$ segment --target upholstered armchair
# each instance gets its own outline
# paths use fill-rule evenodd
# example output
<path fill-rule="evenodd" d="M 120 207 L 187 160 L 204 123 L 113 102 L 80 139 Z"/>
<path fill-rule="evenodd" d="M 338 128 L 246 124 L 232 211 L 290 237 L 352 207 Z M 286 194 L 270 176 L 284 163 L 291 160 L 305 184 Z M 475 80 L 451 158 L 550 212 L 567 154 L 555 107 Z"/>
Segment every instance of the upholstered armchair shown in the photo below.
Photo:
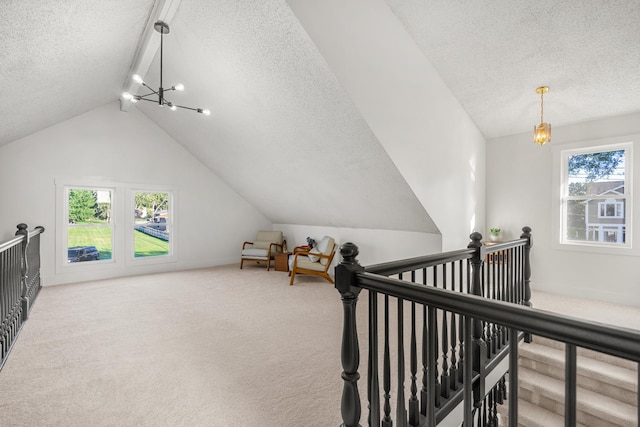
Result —
<path fill-rule="evenodd" d="M 274 257 L 276 252 L 282 252 L 283 246 L 283 233 L 280 231 L 258 231 L 255 240 L 252 242 L 245 241 L 243 244 L 241 254 L 241 263 L 240 268 L 242 269 L 245 261 L 259 262 L 266 262 L 267 266 L 267 271 L 269 271 L 271 261 Z"/>
<path fill-rule="evenodd" d="M 307 247 L 296 247 L 291 255 L 290 266 L 290 285 L 293 285 L 296 274 L 302 274 L 313 275 L 321 277 L 333 284 L 335 282 L 328 272 L 338 247 L 333 238 L 325 236 L 318 244 L 315 248 L 311 249 Z"/>

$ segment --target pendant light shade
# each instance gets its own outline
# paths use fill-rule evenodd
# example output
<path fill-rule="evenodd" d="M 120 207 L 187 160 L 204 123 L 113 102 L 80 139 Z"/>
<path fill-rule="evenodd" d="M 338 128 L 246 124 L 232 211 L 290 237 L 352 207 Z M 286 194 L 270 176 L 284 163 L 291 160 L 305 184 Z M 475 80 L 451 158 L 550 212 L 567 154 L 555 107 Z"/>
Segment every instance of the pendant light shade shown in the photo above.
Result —
<path fill-rule="evenodd" d="M 550 141 L 551 141 L 551 123 L 544 123 L 544 117 L 543 119 L 544 110 L 543 97 L 550 89 L 546 86 L 541 86 L 536 89 L 536 93 L 540 94 L 541 100 L 541 105 L 540 124 L 534 127 L 534 142 L 541 146 Z"/>

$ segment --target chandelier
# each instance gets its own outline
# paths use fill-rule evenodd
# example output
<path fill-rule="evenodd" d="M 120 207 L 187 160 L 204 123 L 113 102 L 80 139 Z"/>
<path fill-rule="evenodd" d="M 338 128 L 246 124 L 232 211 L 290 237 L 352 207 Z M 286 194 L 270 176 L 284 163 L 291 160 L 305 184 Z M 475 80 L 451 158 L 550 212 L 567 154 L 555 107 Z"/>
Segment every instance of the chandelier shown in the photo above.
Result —
<path fill-rule="evenodd" d="M 133 95 L 127 91 L 122 94 L 122 98 L 133 103 L 140 101 L 148 101 L 157 103 L 160 107 L 167 105 L 171 111 L 175 111 L 179 108 L 190 110 L 209 116 L 211 113 L 209 109 L 195 108 L 179 105 L 172 102 L 165 98 L 165 94 L 170 91 L 184 91 L 184 85 L 179 83 L 167 89 L 163 88 L 163 35 L 170 32 L 169 25 L 162 21 L 157 21 L 154 25 L 154 29 L 161 34 L 160 45 L 160 86 L 156 91 L 144 81 L 140 75 L 136 74 L 132 75 L 132 80 L 136 83 L 143 86 L 152 92 L 142 95 Z"/>
<path fill-rule="evenodd" d="M 543 116 L 544 109 L 543 102 L 543 95 L 549 91 L 549 88 L 546 86 L 541 86 L 536 89 L 536 93 L 540 94 L 541 100 L 541 107 L 540 124 L 536 126 L 534 124 L 534 142 L 541 146 L 550 141 L 551 139 L 551 124 L 547 123 L 544 123 Z"/>

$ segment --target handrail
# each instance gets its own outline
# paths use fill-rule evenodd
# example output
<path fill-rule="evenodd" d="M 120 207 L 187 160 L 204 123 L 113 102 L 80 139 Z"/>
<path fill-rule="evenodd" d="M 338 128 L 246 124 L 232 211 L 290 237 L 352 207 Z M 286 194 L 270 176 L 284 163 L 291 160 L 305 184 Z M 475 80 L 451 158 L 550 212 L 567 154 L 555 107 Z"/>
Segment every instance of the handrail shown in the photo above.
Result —
<path fill-rule="evenodd" d="M 485 252 L 490 253 L 497 252 L 521 246 L 529 240 L 525 238 L 520 239 L 513 240 L 507 242 L 493 243 L 489 246 L 485 246 Z"/>
<path fill-rule="evenodd" d="M 365 271 L 380 275 L 387 276 L 421 268 L 426 268 L 435 266 L 444 262 L 449 262 L 462 260 L 471 258 L 476 251 L 473 249 L 464 249 L 453 251 L 440 253 L 431 255 L 423 256 L 407 259 L 381 263 L 365 267 Z"/>
<path fill-rule="evenodd" d="M 611 326 L 529 307 L 492 300 L 472 295 L 431 287 L 422 286 L 396 279 L 377 276 L 367 272 L 356 273 L 358 286 L 378 292 L 388 294 L 392 290 L 394 296 L 419 303 L 487 321 L 498 323 L 508 327 L 576 345 L 638 362 L 640 362 L 640 332 L 630 329 Z"/>
<path fill-rule="evenodd" d="M 12 239 L 2 243 L 0 243 L 0 252 L 2 252 L 14 246 L 23 242 L 24 238 L 23 236 L 13 237 Z"/>

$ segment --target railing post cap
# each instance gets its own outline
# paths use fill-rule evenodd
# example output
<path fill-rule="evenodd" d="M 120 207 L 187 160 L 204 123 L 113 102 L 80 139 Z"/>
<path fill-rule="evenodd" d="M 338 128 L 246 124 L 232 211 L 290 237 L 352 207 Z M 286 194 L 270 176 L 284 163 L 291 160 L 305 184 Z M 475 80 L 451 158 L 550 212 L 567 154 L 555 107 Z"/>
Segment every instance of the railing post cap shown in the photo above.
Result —
<path fill-rule="evenodd" d="M 471 233 L 469 237 L 471 241 L 468 246 L 468 248 L 477 248 L 482 246 L 482 242 L 481 242 L 483 237 L 482 234 L 476 231 L 476 232 Z"/>
<path fill-rule="evenodd" d="M 530 234 L 532 230 L 531 227 L 528 226 L 524 226 L 522 229 L 522 231 L 526 234 Z"/>
<path fill-rule="evenodd" d="M 340 253 L 343 259 L 342 264 L 356 264 L 357 262 L 356 258 L 359 253 L 359 249 L 357 245 L 351 242 L 346 242 L 340 246 Z"/>

